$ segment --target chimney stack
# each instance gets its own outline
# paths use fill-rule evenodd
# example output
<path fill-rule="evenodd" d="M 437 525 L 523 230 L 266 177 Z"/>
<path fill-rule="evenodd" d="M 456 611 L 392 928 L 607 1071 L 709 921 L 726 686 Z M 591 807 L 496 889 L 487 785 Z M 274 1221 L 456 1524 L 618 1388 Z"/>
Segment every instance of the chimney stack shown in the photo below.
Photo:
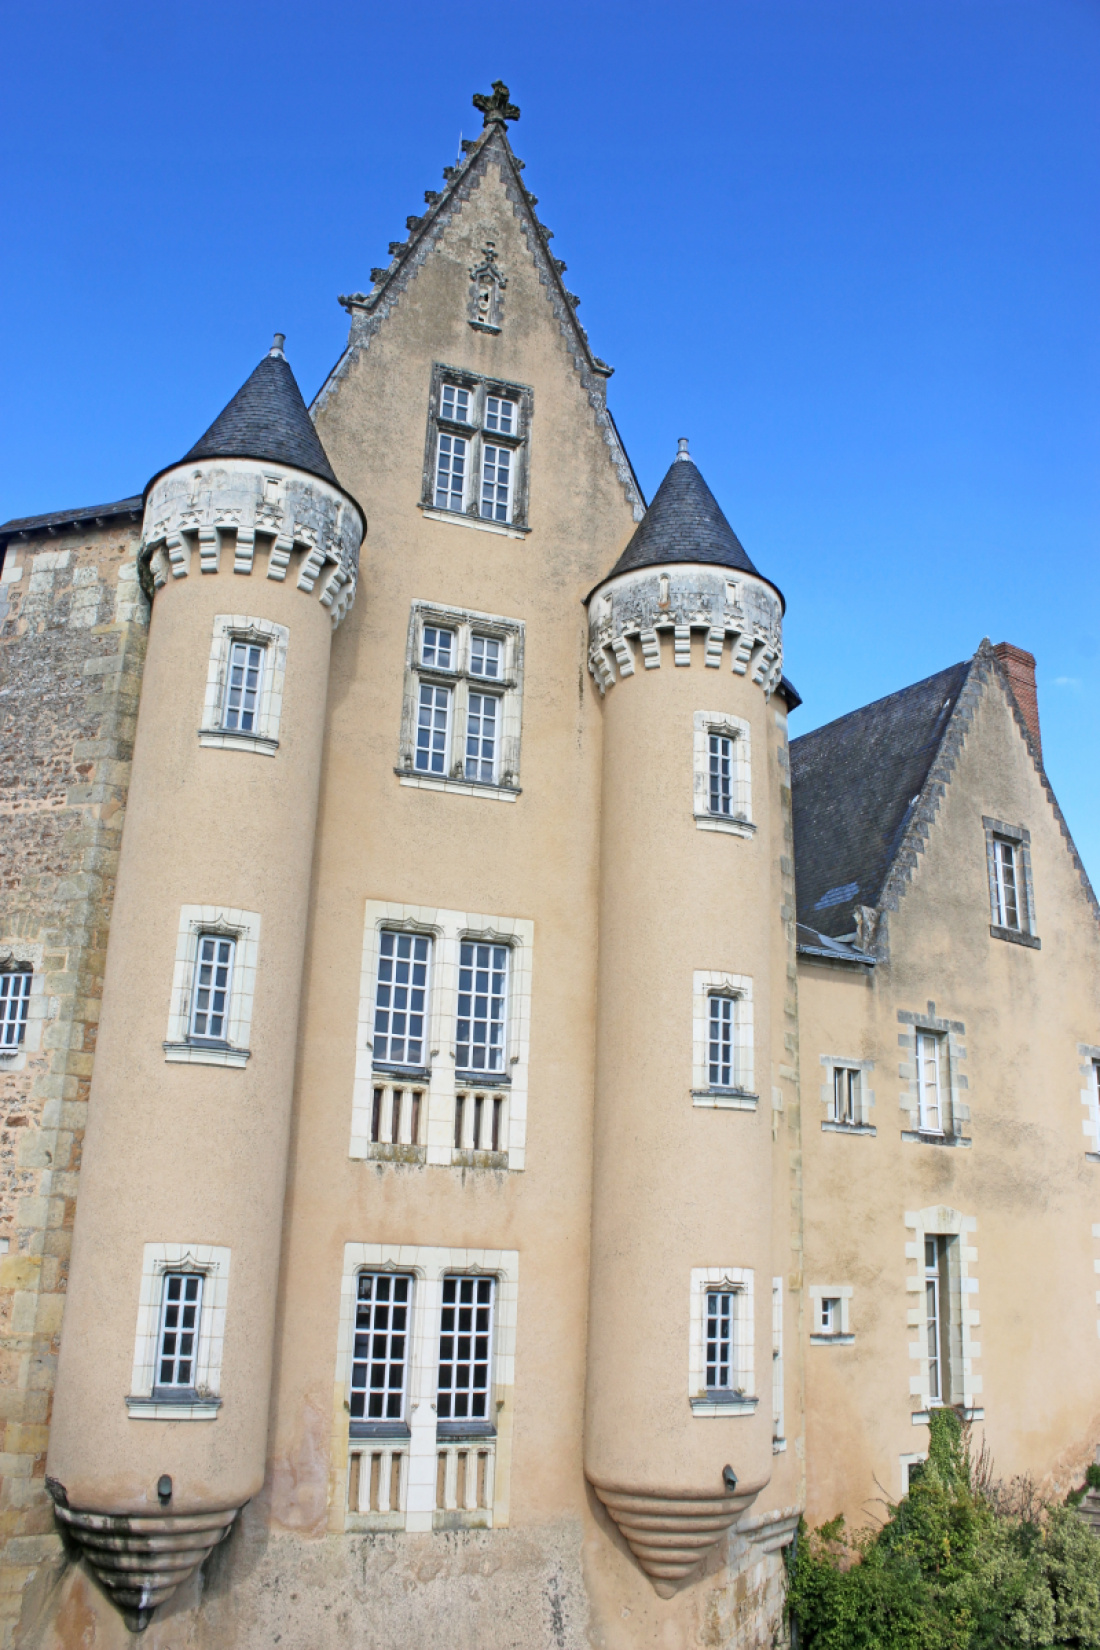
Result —
<path fill-rule="evenodd" d="M 1035 676 L 1036 661 L 1032 654 L 1007 642 L 1002 642 L 993 646 L 993 651 L 1005 672 L 1017 704 L 1041 758 L 1041 740 Z"/>

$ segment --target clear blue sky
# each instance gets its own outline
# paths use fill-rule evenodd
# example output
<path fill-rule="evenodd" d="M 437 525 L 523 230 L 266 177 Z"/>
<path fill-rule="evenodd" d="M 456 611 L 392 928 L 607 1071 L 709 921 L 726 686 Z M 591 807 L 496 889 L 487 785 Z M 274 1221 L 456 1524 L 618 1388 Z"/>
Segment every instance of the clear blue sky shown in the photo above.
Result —
<path fill-rule="evenodd" d="M 611 405 L 649 496 L 683 435 L 751 556 L 787 592 L 787 669 L 807 701 L 791 726 L 807 729 L 970 654 L 985 634 L 1037 653 L 1046 765 L 1094 879 L 1100 882 L 1100 474 L 1100 0 L 745 0 L 496 6 L 212 3 L 41 3 L 5 8 L 0 361 L 0 519 L 128 495 L 194 442 L 281 329 L 307 399 L 338 356 L 347 328 L 335 295 L 364 286 L 465 136 L 481 127 L 469 97 L 502 76 L 523 110 L 512 135 L 597 352 L 615 364 Z"/>

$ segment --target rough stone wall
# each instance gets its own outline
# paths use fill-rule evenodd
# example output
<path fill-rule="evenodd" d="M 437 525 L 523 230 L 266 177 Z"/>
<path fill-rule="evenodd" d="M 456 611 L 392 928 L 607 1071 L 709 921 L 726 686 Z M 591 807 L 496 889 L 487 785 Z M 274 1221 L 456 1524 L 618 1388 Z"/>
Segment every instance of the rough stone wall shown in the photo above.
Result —
<path fill-rule="evenodd" d="M 25 1586 L 43 1558 L 56 1557 L 60 1545 L 44 1483 L 46 1444 L 118 846 L 124 814 L 149 610 L 136 575 L 137 523 L 123 520 L 9 542 L 0 580 L 0 825 L 4 848 L 0 871 L 0 952 L 33 959 L 37 977 L 25 1054 L 0 1064 L 0 1427 L 0 1650 L 13 1644 Z"/>

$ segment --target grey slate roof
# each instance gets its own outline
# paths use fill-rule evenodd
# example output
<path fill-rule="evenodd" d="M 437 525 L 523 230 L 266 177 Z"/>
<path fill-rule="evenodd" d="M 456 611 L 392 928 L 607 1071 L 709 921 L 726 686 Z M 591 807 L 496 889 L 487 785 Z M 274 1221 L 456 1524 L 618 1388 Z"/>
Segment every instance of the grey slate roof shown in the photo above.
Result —
<path fill-rule="evenodd" d="M 82 526 L 90 522 L 105 521 L 121 517 L 141 516 L 143 508 L 143 498 L 140 495 L 105 504 L 98 504 L 23 518 L 14 518 L 0 525 L 0 540 L 48 531 L 52 528 L 58 531 Z"/>
<path fill-rule="evenodd" d="M 222 457 L 240 457 L 286 464 L 340 486 L 315 429 L 293 373 L 283 354 L 272 352 L 263 358 L 253 373 L 198 442 L 179 462 Z"/>
<path fill-rule="evenodd" d="M 852 933 L 856 905 L 876 906 L 914 805 L 935 758 L 954 707 L 974 661 L 966 660 L 790 742 L 798 922 L 819 933 L 834 938 Z"/>
<path fill-rule="evenodd" d="M 761 576 L 744 549 L 694 462 L 683 452 L 673 462 L 635 532 L 608 577 L 639 568 L 668 563 L 697 563 L 714 564 Z"/>

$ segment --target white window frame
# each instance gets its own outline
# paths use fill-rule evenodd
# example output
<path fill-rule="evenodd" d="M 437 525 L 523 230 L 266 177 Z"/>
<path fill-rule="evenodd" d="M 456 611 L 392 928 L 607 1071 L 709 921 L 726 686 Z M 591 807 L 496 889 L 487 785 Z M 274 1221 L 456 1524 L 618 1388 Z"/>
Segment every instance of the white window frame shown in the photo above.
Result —
<path fill-rule="evenodd" d="M 983 816 L 990 901 L 990 931 L 991 937 L 1019 944 L 1032 949 L 1041 949 L 1041 941 L 1037 933 L 1029 831 L 1024 827 Z M 1014 925 L 1007 921 L 1002 855 L 1004 848 L 1011 850 L 1014 871 L 1017 915 L 1017 921 Z"/>
<path fill-rule="evenodd" d="M 425 1533 L 435 1528 L 506 1527 L 510 1519 L 510 1465 L 512 1452 L 519 1269 L 519 1251 L 468 1249 L 409 1244 L 352 1242 L 345 1244 L 337 1341 L 331 1449 L 330 1532 L 386 1530 Z M 363 1271 L 408 1273 L 414 1277 L 413 1316 L 407 1384 L 408 1439 L 400 1444 L 407 1456 L 402 1477 L 403 1507 L 390 1513 L 354 1512 L 347 1510 L 349 1459 L 356 1446 L 349 1429 L 351 1368 L 358 1275 Z M 438 1453 L 448 1434 L 439 1434 L 436 1412 L 443 1284 L 444 1276 L 457 1273 L 487 1275 L 496 1279 L 493 1329 L 491 1418 L 495 1427 L 492 1505 L 476 1512 L 441 1515 L 436 1510 Z"/>
<path fill-rule="evenodd" d="M 191 1397 L 195 1395 L 201 1342 L 201 1321 L 204 1272 L 188 1269 L 174 1269 L 161 1274 L 162 1294 L 154 1372 L 154 1395 L 161 1398 L 175 1395 Z M 193 1379 L 185 1381 L 163 1379 L 166 1356 L 165 1340 L 168 1335 L 182 1337 L 189 1333 L 194 1337 L 188 1362 Z M 195 1313 L 193 1326 L 167 1323 L 169 1312 L 175 1307 L 185 1314 L 192 1305 Z M 166 1355 L 177 1375 L 183 1359 L 179 1342 Z M 171 1291 L 173 1283 L 179 1283 L 179 1298 L 173 1301 Z"/>
<path fill-rule="evenodd" d="M 936 1002 L 928 1001 L 926 1013 L 897 1010 L 897 1020 L 904 1029 L 899 1036 L 899 1047 L 907 1051 L 908 1059 L 899 1069 L 899 1075 L 907 1080 L 907 1091 L 900 1096 L 901 1108 L 909 1113 L 910 1129 L 901 1131 L 904 1142 L 944 1147 L 969 1148 L 973 1142 L 961 1132 L 972 1113 L 962 1097 L 968 1088 L 968 1079 L 961 1069 L 966 1060 L 965 1024 L 936 1014 Z M 939 1040 L 938 1060 L 940 1115 L 938 1129 L 929 1123 L 928 1090 L 921 1059 L 921 1046 L 919 1039 L 923 1036 L 934 1036 Z"/>
<path fill-rule="evenodd" d="M 869 1079 L 874 1070 L 874 1061 L 846 1055 L 822 1054 L 819 1059 L 824 1073 L 819 1095 L 826 1113 L 821 1123 L 822 1131 L 873 1136 L 878 1132 L 868 1119 L 875 1102 L 874 1090 L 869 1086 Z M 853 1122 L 839 1121 L 836 1114 L 836 1088 L 838 1072 L 857 1073 L 859 1079 L 858 1114 Z"/>
<path fill-rule="evenodd" d="M 436 439 L 435 472 L 432 493 L 432 505 L 435 510 L 465 512 L 470 496 L 471 463 L 473 452 L 472 432 L 468 435 L 449 430 L 438 430 Z M 456 462 L 461 459 L 460 487 L 455 488 Z M 444 472 L 444 462 L 446 466 L 447 486 L 441 487 L 440 480 Z M 438 501 L 442 492 L 449 501 L 442 504 Z M 457 493 L 459 500 L 457 507 L 452 501 Z"/>
<path fill-rule="evenodd" d="M 1023 890 L 1021 886 L 1018 845 L 1001 836 L 994 836 L 994 889 L 996 902 L 995 917 L 997 925 L 1019 931 L 1025 929 L 1021 916 L 1026 916 L 1026 912 L 1021 912 Z M 1006 876 L 1006 871 L 1011 871 L 1011 877 Z"/>
<path fill-rule="evenodd" d="M 13 973 L 31 976 L 22 1041 L 8 1045 L 0 1044 L 0 1072 L 12 1072 L 26 1069 L 28 1057 L 40 1052 L 43 1026 L 49 1012 L 56 1013 L 56 1003 L 45 995 L 44 946 L 40 943 L 29 943 L 16 938 L 0 939 L 0 974 Z"/>
<path fill-rule="evenodd" d="M 188 1016 L 187 1041 L 199 1044 L 227 1045 L 237 942 L 236 935 L 219 931 L 209 932 L 198 933 Z M 216 1035 L 211 1025 L 216 1020 L 223 1035 Z M 219 981 L 219 972 L 226 970 L 224 982 Z"/>
<path fill-rule="evenodd" d="M 850 1304 L 853 1294 L 852 1286 L 826 1284 L 810 1286 L 809 1291 L 812 1310 L 812 1328 L 810 1338 L 811 1345 L 851 1345 L 855 1338 L 850 1326 Z"/>
<path fill-rule="evenodd" d="M 693 716 L 693 814 L 697 828 L 750 838 L 757 830 L 752 818 L 751 727 L 747 720 L 720 711 L 696 711 Z M 731 814 L 713 813 L 710 806 L 710 739 L 712 735 L 729 738 L 732 743 L 731 778 Z"/>
<path fill-rule="evenodd" d="M 408 630 L 402 719 L 396 772 L 402 785 L 514 803 L 519 796 L 525 632 L 523 621 L 416 600 L 412 603 Z M 420 697 L 422 685 L 444 690 L 449 694 L 447 744 L 442 773 L 417 767 Z M 491 780 L 468 777 L 467 762 L 471 694 L 498 699 L 493 776 Z M 424 634 L 426 627 L 447 630 L 455 635 L 450 666 L 424 663 Z M 472 669 L 474 638 L 499 643 L 499 674 L 493 677 Z"/>
<path fill-rule="evenodd" d="M 443 1274 L 441 1281 L 441 1316 L 439 1349 L 437 1361 L 437 1428 L 448 1436 L 475 1435 L 481 1427 L 495 1427 L 495 1414 L 493 1406 L 493 1365 L 496 1307 L 499 1280 L 493 1274 L 457 1270 Z M 451 1309 L 460 1314 L 464 1310 L 482 1311 L 484 1303 L 478 1297 L 488 1291 L 486 1378 L 484 1386 L 477 1385 L 474 1373 L 482 1361 L 476 1355 L 476 1344 L 467 1360 L 460 1356 L 462 1333 L 461 1317 L 450 1331 L 442 1322 L 442 1314 Z M 444 1416 L 443 1411 L 447 1404 L 452 1405 L 463 1394 L 472 1404 L 479 1396 L 484 1399 L 485 1411 L 483 1416 Z M 443 1371 L 446 1366 L 453 1371 L 468 1368 L 471 1376 L 464 1387 L 453 1379 L 446 1389 L 443 1383 Z M 453 1352 L 448 1364 L 444 1364 L 444 1335 L 448 1334 L 460 1342 L 460 1348 Z M 460 1299 L 463 1285 L 470 1285 L 475 1298 L 468 1308 Z M 452 1307 L 446 1300 L 448 1284 L 454 1284 L 457 1298 Z M 469 1332 L 471 1340 L 478 1340 L 480 1332 L 476 1321 Z"/>
<path fill-rule="evenodd" d="M 508 1049 L 508 1019 L 511 948 L 507 943 L 476 938 L 472 936 L 459 936 L 459 973 L 455 1024 L 456 1071 L 476 1085 L 480 1085 L 505 1072 Z M 476 1003 L 479 997 L 475 978 L 481 967 L 482 959 L 476 954 L 483 948 L 493 953 L 487 964 L 490 976 L 497 974 L 498 953 L 503 952 L 503 983 L 501 1017 L 496 1020 L 491 1007 L 484 1021 L 478 1018 L 475 1008 L 464 1015 L 462 1009 L 472 999 Z M 499 1049 L 499 1064 L 481 1066 L 459 1059 L 464 1047 L 472 1056 L 474 1049 L 483 1049 L 491 1057 Z M 499 1027 L 499 1041 L 476 1042 L 471 1029 L 465 1042 L 460 1042 L 459 1035 L 462 1026 L 475 1026 L 483 1023 L 491 1040 L 495 1029 Z M 464 977 L 471 968 L 475 977 L 473 988 L 467 991 L 464 986 Z M 463 953 L 470 948 L 476 953 L 472 959 L 464 958 Z M 487 995 L 496 1000 L 491 984 Z"/>
<path fill-rule="evenodd" d="M 517 455 L 514 448 L 484 434 L 481 445 L 479 516 L 482 521 L 510 525 L 512 518 L 513 489 Z M 507 474 L 504 483 L 503 516 L 499 513 L 502 502 L 499 495 L 501 489 L 500 474 L 502 455 Z M 493 469 L 493 480 L 489 479 L 490 464 Z"/>
<path fill-rule="evenodd" d="M 136 1420 L 215 1421 L 221 1404 L 220 1388 L 228 1299 L 231 1250 L 220 1246 L 176 1242 L 144 1244 L 130 1392 L 126 1400 L 129 1417 Z M 162 1319 L 165 1273 L 197 1271 L 203 1278 L 194 1396 L 175 1398 L 154 1395 Z"/>
<path fill-rule="evenodd" d="M 352 1344 L 347 1381 L 348 1413 L 353 1421 L 378 1430 L 378 1434 L 408 1428 L 409 1388 L 417 1281 L 415 1273 L 399 1268 L 380 1268 L 362 1267 L 356 1274 Z M 406 1312 L 406 1323 L 401 1335 L 403 1346 L 400 1362 L 401 1378 L 399 1414 L 375 1417 L 356 1414 L 356 1399 L 362 1393 L 364 1411 L 368 1408 L 373 1389 L 370 1377 L 371 1367 L 379 1361 L 375 1355 L 380 1332 L 375 1321 L 379 1305 L 391 1315 L 384 1333 L 387 1341 L 386 1356 L 381 1360 L 388 1371 L 399 1361 L 390 1355 L 394 1332 L 392 1314 L 395 1306 L 403 1305 Z M 370 1277 L 372 1286 L 367 1337 L 371 1344 L 366 1360 L 359 1360 L 355 1355 L 355 1341 L 359 1333 L 358 1321 L 362 1279 Z M 366 1386 L 358 1387 L 355 1382 L 356 1367 L 364 1362 L 367 1372 Z M 401 1281 L 407 1284 L 407 1299 L 400 1303 L 394 1299 L 396 1287 Z M 375 1284 L 389 1285 L 390 1298 L 380 1303 Z M 385 1407 L 389 1409 L 393 1388 L 389 1381 L 383 1392 Z"/>
<path fill-rule="evenodd" d="M 289 628 L 271 621 L 243 614 L 217 614 L 214 619 L 203 706 L 200 714 L 199 743 L 207 747 L 242 751 L 274 757 L 278 749 L 286 671 Z M 263 666 L 254 729 L 248 733 L 224 727 L 224 711 L 228 689 L 233 643 L 244 643 L 264 647 Z"/>
<path fill-rule="evenodd" d="M 464 762 L 464 771 L 468 776 L 471 764 L 483 770 L 487 764 L 490 772 L 479 771 L 470 776 L 478 783 L 495 785 L 498 779 L 501 732 L 503 721 L 503 694 L 499 692 L 488 692 L 471 683 L 468 689 Z M 491 736 L 486 731 L 486 708 L 489 703 L 493 706 L 491 718 Z M 491 756 L 487 759 L 483 751 L 488 738 L 491 743 Z M 480 748 L 471 754 L 471 740 Z"/>
<path fill-rule="evenodd" d="M 189 905 L 181 907 L 167 1029 L 164 1044 L 165 1060 L 174 1063 L 197 1063 L 244 1067 L 250 1056 L 249 1044 L 259 949 L 260 914 L 218 905 Z M 192 1040 L 190 1032 L 192 1005 L 201 939 L 206 936 L 228 937 L 236 942 L 229 1006 L 227 1047 L 207 1046 Z"/>
<path fill-rule="evenodd" d="M 904 1214 L 907 1231 L 905 1254 L 913 1269 L 907 1276 L 906 1289 L 911 1301 L 907 1320 L 914 1338 L 909 1345 L 909 1358 L 915 1369 L 909 1380 L 910 1397 L 921 1406 L 912 1413 L 913 1425 L 927 1424 L 929 1410 L 937 1406 L 930 1385 L 926 1328 L 924 1240 L 928 1236 L 949 1238 L 954 1241 L 948 1252 L 948 1323 L 951 1342 L 948 1361 L 951 1389 L 941 1401 L 960 1407 L 964 1420 L 983 1420 L 985 1410 L 979 1406 L 984 1381 L 974 1370 L 983 1350 L 974 1332 L 980 1328 L 981 1317 L 977 1297 L 980 1288 L 974 1271 L 979 1257 L 971 1235 L 977 1230 L 977 1219 L 946 1206 L 931 1206 Z"/>
<path fill-rule="evenodd" d="M 917 1086 L 919 1109 L 919 1128 L 922 1133 L 940 1135 L 948 1133 L 944 1126 L 945 1110 L 943 1101 L 942 1060 L 942 1038 L 940 1034 L 921 1028 L 917 1029 L 915 1054 L 917 1073 Z"/>
<path fill-rule="evenodd" d="M 376 966 L 374 1016 L 372 1030 L 372 1062 L 374 1071 L 409 1076 L 426 1072 L 429 1065 L 428 1055 L 431 1014 L 432 970 L 435 935 L 397 927 L 383 927 L 379 930 Z M 407 1017 L 418 1016 L 422 1021 L 422 1036 L 414 1040 L 407 1032 L 400 1042 L 418 1041 L 422 1047 L 420 1060 L 397 1059 L 389 1052 L 384 1056 L 380 1056 L 375 1045 L 378 1037 L 377 1020 L 380 1011 L 387 1014 L 404 1013 Z M 410 955 L 407 961 L 414 970 L 422 963 L 425 971 L 425 981 L 422 988 L 413 977 L 407 982 L 382 978 L 386 962 L 392 960 L 398 967 L 407 960 L 399 956 L 401 940 L 408 940 Z M 378 999 L 383 985 L 392 990 L 424 991 L 423 1007 L 419 1015 L 414 1007 L 396 1008 L 392 1002 L 382 1007 Z M 394 956 L 390 960 L 386 955 L 386 936 L 392 936 L 394 941 Z M 396 1039 L 391 1029 L 384 1034 L 390 1046 Z M 427 950 L 424 958 L 415 955 L 419 946 Z"/>
<path fill-rule="evenodd" d="M 752 978 L 711 970 L 695 970 L 693 974 L 693 1065 L 691 1095 L 694 1105 L 729 1110 L 756 1110 L 759 1097 L 754 1091 L 754 1072 Z M 735 1085 L 728 1089 L 710 1084 L 710 999 L 712 995 L 734 998 L 733 1028 L 735 1039 Z"/>
<path fill-rule="evenodd" d="M 23 1049 L 26 1039 L 34 972 L 28 965 L 0 969 L 0 1055 L 15 1056 Z"/>
<path fill-rule="evenodd" d="M 755 1393 L 754 1342 L 754 1274 L 752 1269 L 732 1267 L 692 1268 L 690 1275 L 690 1309 L 688 1363 L 688 1394 L 694 1416 L 707 1417 L 754 1413 L 759 1400 Z M 735 1315 L 733 1322 L 733 1367 L 729 1392 L 706 1386 L 706 1349 L 707 1295 L 716 1291 L 727 1292 L 734 1296 Z"/>
<path fill-rule="evenodd" d="M 349 1156 L 446 1166 L 523 1170 L 525 1162 L 530 1054 L 530 1028 L 534 925 L 532 920 L 368 900 L 366 904 Z M 423 1096 L 417 1142 L 392 1143 L 371 1141 L 376 1089 L 381 1083 L 409 1088 L 409 1076 L 376 1068 L 373 1059 L 373 1028 L 380 936 L 387 929 L 431 936 L 434 942 L 428 1009 L 426 1074 L 414 1084 Z M 508 946 L 508 970 L 503 1071 L 459 1078 L 457 1063 L 457 1016 L 461 947 L 464 941 Z M 455 1143 L 457 1096 L 477 1093 L 492 1103 L 503 1100 L 502 1143 L 497 1152 Z"/>
<path fill-rule="evenodd" d="M 529 387 L 508 383 L 435 362 L 432 369 L 423 483 L 420 506 L 425 518 L 521 539 L 529 532 L 527 517 L 529 494 L 530 434 L 533 412 L 533 392 Z M 465 442 L 462 502 L 454 504 L 455 489 L 445 488 L 447 503 L 439 503 L 439 468 L 444 438 Z M 490 447 L 508 453 L 508 485 L 504 519 L 498 519 L 495 492 L 491 510 L 485 510 L 487 451 Z M 513 408 L 512 430 L 490 428 L 489 399 L 506 402 Z M 460 417 L 446 407 L 447 388 L 468 393 L 465 417 Z"/>

